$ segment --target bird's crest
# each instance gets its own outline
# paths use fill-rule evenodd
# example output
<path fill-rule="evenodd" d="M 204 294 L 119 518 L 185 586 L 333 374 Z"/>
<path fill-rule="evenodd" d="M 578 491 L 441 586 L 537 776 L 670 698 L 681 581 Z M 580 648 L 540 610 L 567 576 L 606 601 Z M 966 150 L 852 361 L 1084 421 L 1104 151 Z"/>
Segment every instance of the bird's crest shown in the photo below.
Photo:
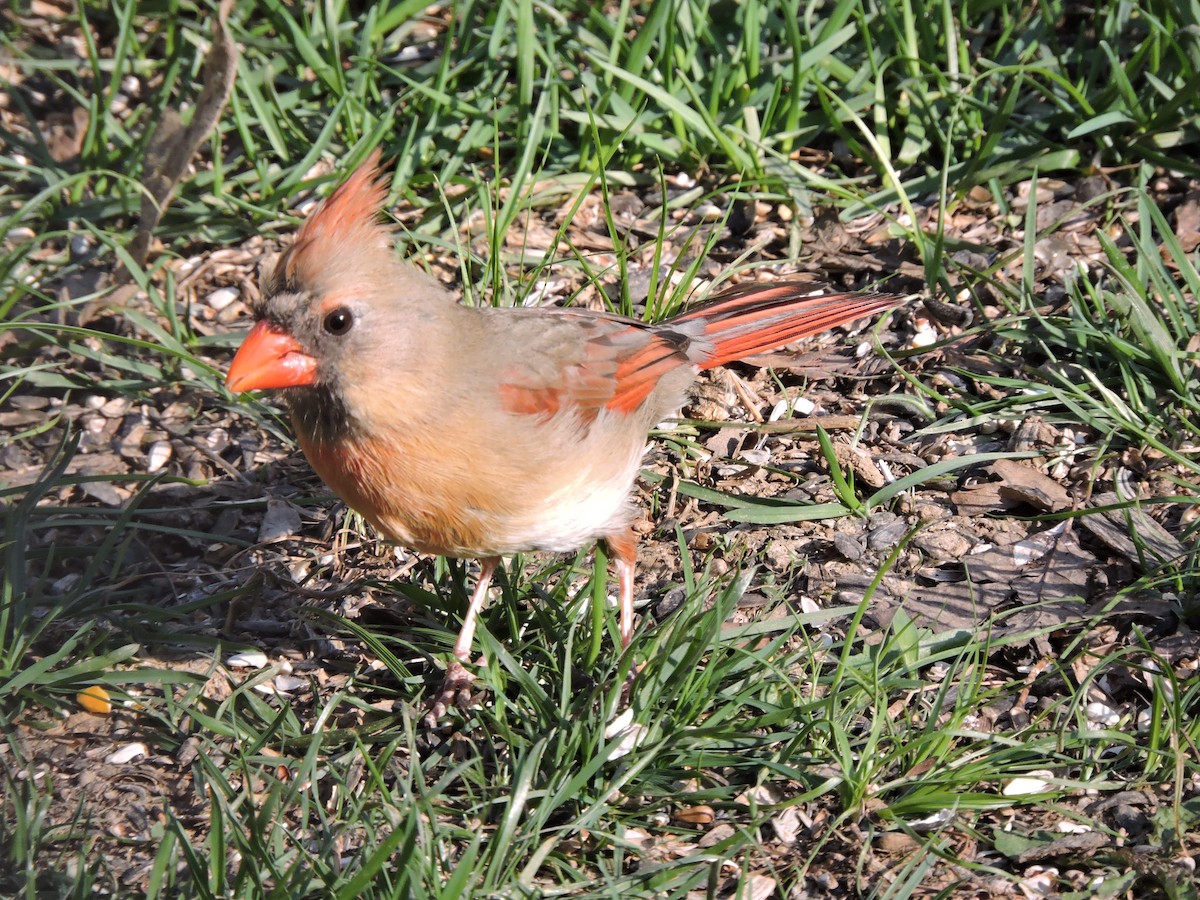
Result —
<path fill-rule="evenodd" d="M 390 230 L 380 219 L 389 189 L 389 179 L 380 166 L 381 153 L 377 148 L 320 206 L 302 225 L 293 243 L 280 260 L 276 270 L 277 280 L 285 284 L 316 288 L 322 283 L 335 283 L 341 277 L 371 271 L 370 258 L 381 252 L 391 259 Z"/>

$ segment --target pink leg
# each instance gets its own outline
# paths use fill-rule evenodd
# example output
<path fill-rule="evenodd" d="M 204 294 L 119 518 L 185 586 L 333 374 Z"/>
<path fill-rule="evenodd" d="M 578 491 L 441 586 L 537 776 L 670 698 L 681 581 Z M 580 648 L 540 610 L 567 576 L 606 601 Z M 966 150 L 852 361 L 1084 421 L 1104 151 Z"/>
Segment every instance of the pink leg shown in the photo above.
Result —
<path fill-rule="evenodd" d="M 607 536 L 604 540 L 610 551 L 618 578 L 620 609 L 620 620 L 619 627 L 623 651 L 627 650 L 632 639 L 633 627 L 633 596 L 636 561 L 636 537 L 630 528 L 620 534 Z M 632 665 L 622 689 L 620 708 L 627 707 L 631 700 L 634 683 L 641 666 Z"/>
<path fill-rule="evenodd" d="M 605 540 L 612 556 L 618 579 L 620 607 L 620 634 L 623 649 L 628 647 L 632 637 L 633 627 L 633 596 L 636 561 L 636 537 L 630 528 L 620 534 L 607 536 Z"/>
<path fill-rule="evenodd" d="M 486 603 L 487 595 L 491 580 L 500 562 L 499 556 L 480 560 L 481 570 L 475 587 L 461 628 L 453 650 L 454 655 L 460 662 L 467 662 L 470 658 L 474 632 L 478 615 Z"/>
<path fill-rule="evenodd" d="M 431 729 L 436 728 L 438 722 L 453 704 L 465 704 L 469 699 L 469 689 L 475 677 L 463 666 L 470 661 L 474 633 L 478 616 L 485 604 L 491 580 L 500 562 L 499 556 L 480 560 L 481 570 L 470 600 L 468 609 L 453 649 L 454 659 L 449 666 L 441 686 L 430 699 L 429 712 L 425 719 L 426 726 Z"/>

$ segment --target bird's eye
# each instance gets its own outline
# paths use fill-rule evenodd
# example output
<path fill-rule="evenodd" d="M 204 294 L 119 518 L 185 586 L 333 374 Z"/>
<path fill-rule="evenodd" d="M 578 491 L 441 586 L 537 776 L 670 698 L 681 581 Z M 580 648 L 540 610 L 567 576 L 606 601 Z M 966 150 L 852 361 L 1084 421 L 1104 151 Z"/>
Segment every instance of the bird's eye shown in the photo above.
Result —
<path fill-rule="evenodd" d="M 326 314 L 323 323 L 324 328 L 330 335 L 341 336 L 349 332 L 354 324 L 354 318 L 350 310 L 344 307 L 340 307 Z"/>

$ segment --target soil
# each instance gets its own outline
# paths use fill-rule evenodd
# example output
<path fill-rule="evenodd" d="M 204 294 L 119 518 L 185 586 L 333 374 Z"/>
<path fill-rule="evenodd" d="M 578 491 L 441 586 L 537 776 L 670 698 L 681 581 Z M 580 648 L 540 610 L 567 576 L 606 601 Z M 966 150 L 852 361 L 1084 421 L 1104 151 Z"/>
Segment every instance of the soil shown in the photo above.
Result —
<path fill-rule="evenodd" d="M 998 379 L 1027 374 L 1048 362 L 1035 345 L 1015 346 L 996 325 L 1014 315 L 994 285 L 1021 284 L 1024 208 L 1033 200 L 1044 237 L 1035 247 L 1038 313 L 1051 318 L 1069 302 L 1067 285 L 1082 272 L 1104 278 L 1099 230 L 1114 228 L 1113 207 L 1095 198 L 1119 186 L 1116 174 L 1099 171 L 1085 177 L 1013 185 L 1002 198 L 976 188 L 942 222 L 949 246 L 987 248 L 954 252 L 950 298 L 924 301 L 924 267 L 882 215 L 844 223 L 830 211 L 804 222 L 788 206 L 736 203 L 713 187 L 712 201 L 679 215 L 661 249 L 658 187 L 620 192 L 610 200 L 628 257 L 629 295 L 643 303 L 655 262 L 683 269 L 700 247 L 711 245 L 694 282 L 698 292 L 747 254 L 759 265 L 739 278 L 811 278 L 815 288 L 912 291 L 915 299 L 876 330 L 838 331 L 763 360 L 771 369 L 740 364 L 702 376 L 680 426 L 663 430 L 652 444 L 640 493 L 640 614 L 665 620 L 680 603 L 679 528 L 694 566 L 720 574 L 756 565 L 759 573 L 735 615 L 745 620 L 781 593 L 803 607 L 856 606 L 883 571 L 859 633 L 876 640 L 901 611 L 919 627 L 942 633 L 990 629 L 998 649 L 989 662 L 998 681 L 1027 677 L 1029 690 L 1016 702 L 978 711 L 979 727 L 1014 731 L 1064 677 L 1086 687 L 1099 721 L 1129 721 L 1147 702 L 1147 684 L 1134 676 L 1091 679 L 1089 666 L 1110 653 L 1127 652 L 1131 663 L 1169 667 L 1181 684 L 1196 678 L 1200 640 L 1185 620 L 1196 611 L 1166 576 L 1195 549 L 1183 540 L 1186 506 L 1153 501 L 1178 495 L 1191 476 L 1161 454 L 1138 447 L 1100 447 L 1095 433 L 1030 412 L 1016 418 L 962 419 L 961 428 L 928 429 L 959 397 L 1004 398 Z M 205 697 L 219 699 L 253 667 L 219 666 L 163 638 L 162 630 L 254 649 L 279 666 L 298 715 L 313 714 L 350 673 L 371 668 L 367 647 L 320 630 L 304 611 L 314 605 L 362 622 L 445 629 L 447 616 L 388 589 L 395 582 L 436 591 L 440 583 L 431 561 L 380 543 L 315 479 L 279 420 L 250 415 L 169 358 L 133 369 L 95 337 L 51 343 L 32 331 L 7 330 L 0 338 L 8 362 L 65 374 L 23 386 L 0 404 L 3 480 L 9 487 L 44 486 L 40 516 L 70 511 L 71 522 L 28 532 L 29 575 L 45 580 L 47 599 L 81 597 L 81 581 L 100 576 L 111 590 L 109 615 L 98 623 L 162 653 L 137 662 L 203 676 Z M 133 892 L 146 886 L 165 803 L 202 844 L 208 801 L 195 783 L 195 743 L 146 745 L 135 766 L 113 754 L 143 742 L 136 708 L 105 715 L 25 713 L 0 744 L 0 760 L 27 760 L 12 784 L 37 771 L 51 784 L 50 823 L 66 830 L 82 813 L 100 838 L 113 880 Z M 1170 791 L 1140 790 L 1080 797 L 1074 810 L 1111 828 L 1036 845 L 1003 863 L 1031 881 L 1053 863 L 1087 889 L 1085 860 L 1122 853 L 1138 872 L 1196 853 L 1195 835 L 1177 852 L 1141 844 Z M 247 329 L 260 271 L 282 245 L 258 236 L 236 246 L 192 248 L 157 271 L 159 284 L 170 273 L 183 326 L 204 340 Z M 747 499 L 830 503 L 836 498 L 814 428 L 819 423 L 830 433 L 839 465 L 863 497 L 919 470 L 978 455 L 981 461 L 926 480 L 862 515 L 763 526 L 736 522 L 698 486 Z M 143 293 L 133 292 L 116 309 L 80 303 L 118 278 L 109 256 L 57 239 L 45 242 L 45 258 L 82 254 L 40 289 L 64 301 L 65 321 L 119 337 L 148 337 L 144 322 L 169 330 L 180 326 Z M 524 213 L 508 243 L 513 279 L 524 282 L 540 255 L 561 253 L 560 232 L 601 270 L 615 252 L 597 194 Z M 840 831 L 807 875 L 811 895 L 832 896 L 900 875 L 917 842 L 901 832 Z M 620 286 L 563 265 L 542 270 L 526 297 L 602 309 Z M 817 802 L 791 807 L 773 819 L 761 852 L 776 864 L 832 812 Z M 1154 198 L 1188 246 L 1196 243 L 1200 185 L 1164 173 Z M 54 156 L 69 160 L 84 123 L 51 96 L 38 108 Z M 965 879 L 979 897 L 1011 892 L 1011 882 L 943 864 L 922 887 L 929 892 Z M 74 633 L 79 621 L 66 614 L 44 634 L 29 665 Z M 421 263 L 453 289 L 461 273 L 457 260 L 429 255 Z M 1054 831 L 1067 814 L 1024 809 L 1021 828 Z M 975 847 L 960 832 L 957 858 L 1001 866 L 995 849 Z M 777 887 L 766 865 L 756 866 L 746 895 L 770 897 Z M 105 547 L 118 509 L 138 524 L 117 547 Z M 693 851 L 646 836 L 647 847 L 664 860 Z M 30 129 L 16 108 L 3 106 L 0 124 L 12 133 Z M 486 256 L 482 222 L 466 223 L 471 247 Z M 201 350 L 202 361 L 221 371 L 232 353 Z M 689 191 L 697 177 L 673 172 L 669 191 Z M 934 230 L 939 210 L 925 204 L 916 226 Z M 721 840 L 719 821 L 698 842 L 704 848 Z M 93 567 L 96 547 L 114 555 L 111 566 Z M 971 277 L 972 269 L 996 272 L 989 285 Z M 835 637 L 850 621 L 846 615 L 828 625 Z M 17 491 L 4 500 L 10 513 L 25 495 Z M 1047 678 L 1069 647 L 1070 665 Z M 1131 496 L 1143 502 L 1135 509 L 1113 509 Z"/>

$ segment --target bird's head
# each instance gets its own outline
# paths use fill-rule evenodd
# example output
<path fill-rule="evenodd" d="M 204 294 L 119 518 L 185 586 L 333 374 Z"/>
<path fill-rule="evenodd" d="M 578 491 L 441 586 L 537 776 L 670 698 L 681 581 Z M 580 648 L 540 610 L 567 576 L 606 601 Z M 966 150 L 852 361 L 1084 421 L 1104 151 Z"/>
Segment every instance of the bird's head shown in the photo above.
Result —
<path fill-rule="evenodd" d="M 290 247 L 277 262 L 253 308 L 257 321 L 239 348 L 225 379 L 230 391 L 321 387 L 333 390 L 352 359 L 362 359 L 388 310 L 381 299 L 397 288 L 396 270 L 402 268 L 392 252 L 389 228 L 379 220 L 388 191 L 388 180 L 379 167 L 380 152 L 375 151 L 304 223 Z"/>

